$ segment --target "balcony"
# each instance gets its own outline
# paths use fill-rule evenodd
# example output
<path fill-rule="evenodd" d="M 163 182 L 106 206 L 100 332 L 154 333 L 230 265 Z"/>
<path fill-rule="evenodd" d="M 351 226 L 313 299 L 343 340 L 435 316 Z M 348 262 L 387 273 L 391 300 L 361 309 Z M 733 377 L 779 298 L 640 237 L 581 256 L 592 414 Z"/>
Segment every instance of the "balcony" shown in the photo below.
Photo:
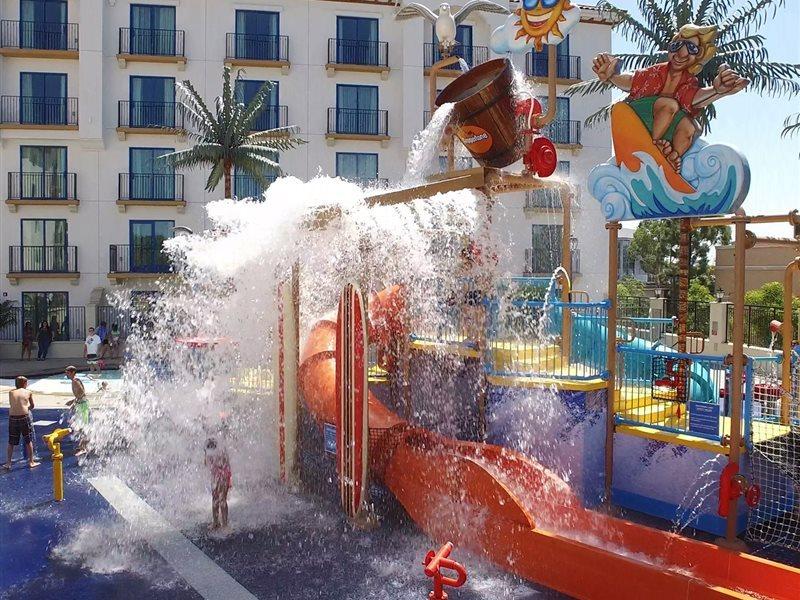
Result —
<path fill-rule="evenodd" d="M 342 140 L 356 140 L 379 141 L 383 147 L 387 146 L 390 139 L 388 132 L 388 112 L 384 110 L 372 110 L 337 108 L 328 108 L 328 121 L 326 137 L 329 145 L 333 145 L 337 139 Z"/>
<path fill-rule="evenodd" d="M 233 33 L 228 33 L 226 37 L 226 55 L 225 64 L 229 66 L 251 66 L 281 69 L 282 74 L 288 74 L 290 69 L 288 36 Z"/>
<path fill-rule="evenodd" d="M 582 147 L 581 142 L 582 122 L 575 120 L 555 120 L 541 129 L 541 133 L 550 139 L 555 145 L 566 148 L 577 149 Z"/>
<path fill-rule="evenodd" d="M 183 30 L 138 28 L 120 28 L 117 59 L 119 66 L 126 69 L 128 61 L 141 62 L 170 63 L 177 64 L 179 70 L 184 70 L 187 61 L 184 50 L 185 33 Z"/>
<path fill-rule="evenodd" d="M 376 41 L 329 38 L 328 43 L 328 59 L 326 70 L 329 76 L 333 76 L 337 70 L 341 71 L 364 72 L 380 73 L 382 81 L 388 79 L 389 74 L 388 59 L 388 43 Z"/>
<path fill-rule="evenodd" d="M 236 174 L 233 181 L 234 187 L 234 194 L 236 198 L 243 199 L 249 198 L 256 200 L 263 200 L 262 195 L 270 184 L 276 180 L 276 176 L 272 175 L 265 176 L 268 182 L 267 187 L 261 184 L 251 176 L 242 174 Z"/>
<path fill-rule="evenodd" d="M 0 56 L 34 58 L 63 59 L 78 59 L 78 23 L 70 23 L 3 20 L 0 23 Z"/>
<path fill-rule="evenodd" d="M 489 60 L 489 51 L 488 47 L 482 46 L 473 46 L 457 45 L 452 54 L 464 60 L 470 68 L 477 66 Z M 429 75 L 431 67 L 442 58 L 438 45 L 433 43 L 424 43 L 424 59 L 425 75 Z M 458 63 L 445 67 L 439 72 L 439 76 L 456 77 L 462 73 L 461 68 Z"/>
<path fill-rule="evenodd" d="M 559 191 L 554 189 L 538 189 L 526 191 L 525 198 L 524 210 L 527 217 L 531 213 L 545 213 L 560 212 L 563 208 L 561 197 Z"/>
<path fill-rule="evenodd" d="M 580 56 L 566 55 L 557 55 L 556 60 L 556 77 L 558 83 L 567 84 L 572 84 L 581 80 L 581 65 Z M 526 75 L 537 80 L 546 80 L 548 76 L 548 60 L 547 53 L 537 53 L 529 52 L 526 56 Z"/>
<path fill-rule="evenodd" d="M 76 211 L 79 203 L 76 192 L 76 173 L 24 172 L 9 172 L 8 177 L 8 196 L 5 202 L 11 212 L 16 212 L 19 206 L 34 205 L 69 206 L 71 211 Z"/>
<path fill-rule="evenodd" d="M 169 134 L 182 136 L 185 132 L 184 114 L 181 105 L 175 102 L 118 101 L 118 124 L 117 131 L 120 139 L 124 140 L 129 133 L 150 134 Z"/>
<path fill-rule="evenodd" d="M 252 126 L 251 131 L 265 131 L 281 127 L 286 127 L 288 124 L 288 107 L 285 105 L 269 105 L 264 107 L 262 112 L 256 118 Z"/>
<path fill-rule="evenodd" d="M 160 248 L 156 248 L 152 243 L 129 245 L 109 245 L 109 269 L 108 278 L 119 282 L 130 279 L 137 279 L 158 278 L 172 274 L 170 260 Z"/>
<path fill-rule="evenodd" d="M 184 198 L 184 176 L 180 174 L 134 173 L 119 173 L 118 180 L 118 198 L 116 204 L 120 212 L 125 212 L 129 206 L 168 207 L 177 207 L 178 212 L 183 212 L 186 205 Z"/>
<path fill-rule="evenodd" d="M 7 277 L 12 285 L 16 285 L 20 279 L 41 278 L 69 279 L 76 284 L 80 276 L 77 258 L 77 246 L 10 246 Z"/>
<path fill-rule="evenodd" d="M 78 99 L 65 97 L 9 96 L 0 96 L 0 128 L 11 129 L 68 130 L 78 130 Z"/>

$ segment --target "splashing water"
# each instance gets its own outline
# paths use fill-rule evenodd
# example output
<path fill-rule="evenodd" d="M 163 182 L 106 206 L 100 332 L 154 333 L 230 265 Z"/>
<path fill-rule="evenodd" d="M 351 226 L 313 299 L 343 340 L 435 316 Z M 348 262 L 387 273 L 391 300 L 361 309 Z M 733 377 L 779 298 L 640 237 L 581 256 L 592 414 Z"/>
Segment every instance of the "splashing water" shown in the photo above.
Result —
<path fill-rule="evenodd" d="M 416 135 L 408 156 L 405 175 L 402 183 L 403 187 L 409 187 L 423 183 L 426 177 L 432 173 L 435 166 L 438 166 L 438 159 L 441 143 L 452 114 L 455 103 L 445 103 L 435 111 L 425 129 Z"/>

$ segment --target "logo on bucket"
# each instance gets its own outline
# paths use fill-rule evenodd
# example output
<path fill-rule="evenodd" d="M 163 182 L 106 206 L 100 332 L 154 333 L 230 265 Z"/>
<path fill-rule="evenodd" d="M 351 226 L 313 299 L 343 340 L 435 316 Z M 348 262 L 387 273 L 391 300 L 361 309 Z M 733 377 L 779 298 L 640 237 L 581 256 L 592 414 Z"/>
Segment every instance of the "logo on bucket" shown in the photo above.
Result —
<path fill-rule="evenodd" d="M 460 128 L 457 132 L 458 136 L 467 149 L 476 154 L 483 154 L 487 152 L 492 148 L 493 142 L 491 134 L 481 127 L 471 125 L 467 125 Z"/>

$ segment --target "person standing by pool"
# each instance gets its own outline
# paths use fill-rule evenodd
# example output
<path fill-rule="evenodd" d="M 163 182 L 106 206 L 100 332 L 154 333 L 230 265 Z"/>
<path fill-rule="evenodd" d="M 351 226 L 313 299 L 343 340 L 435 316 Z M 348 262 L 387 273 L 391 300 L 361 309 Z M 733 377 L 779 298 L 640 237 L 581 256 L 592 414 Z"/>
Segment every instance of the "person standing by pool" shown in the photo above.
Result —
<path fill-rule="evenodd" d="M 232 473 L 228 455 L 224 448 L 219 445 L 216 439 L 210 437 L 206 442 L 204 454 L 204 464 L 210 470 L 212 487 L 212 529 L 226 528 L 228 524 L 228 511 L 227 496 L 232 483 Z"/>
<path fill-rule="evenodd" d="M 26 321 L 23 328 L 22 337 L 22 341 L 21 360 L 25 360 L 25 355 L 27 352 L 27 360 L 31 360 L 32 345 L 34 338 L 34 330 L 30 321 Z"/>
<path fill-rule="evenodd" d="M 87 337 L 84 344 L 84 356 L 91 373 L 97 372 L 98 376 L 101 373 L 98 365 L 98 355 L 101 344 L 101 338 L 96 333 L 94 327 L 89 327 Z"/>
<path fill-rule="evenodd" d="M 52 332 L 46 320 L 43 320 L 40 324 L 37 336 L 37 360 L 42 361 L 46 359 L 53 336 Z"/>
<path fill-rule="evenodd" d="M 9 391 L 9 402 L 10 406 L 9 419 L 9 436 L 7 450 L 7 460 L 4 468 L 8 471 L 12 469 L 12 459 L 14 446 L 19 445 L 21 438 L 24 442 L 27 451 L 29 468 L 33 468 L 41 464 L 34 460 L 30 411 L 34 407 L 33 394 L 27 389 L 28 379 L 19 375 L 15 380 L 16 389 Z"/>
<path fill-rule="evenodd" d="M 66 404 L 73 409 L 72 422 L 73 429 L 77 431 L 80 439 L 75 456 L 86 454 L 88 445 L 88 439 L 86 433 L 86 428 L 90 421 L 90 409 L 84 386 L 77 376 L 77 368 L 71 365 L 65 368 L 65 375 L 71 380 L 72 387 L 72 391 L 74 398 Z"/>

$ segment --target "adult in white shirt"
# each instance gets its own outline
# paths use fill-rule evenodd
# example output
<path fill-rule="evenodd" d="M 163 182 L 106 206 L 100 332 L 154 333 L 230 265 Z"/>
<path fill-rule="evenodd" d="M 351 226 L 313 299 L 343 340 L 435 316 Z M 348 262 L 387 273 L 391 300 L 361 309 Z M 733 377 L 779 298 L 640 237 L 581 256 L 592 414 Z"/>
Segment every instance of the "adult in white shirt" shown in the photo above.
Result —
<path fill-rule="evenodd" d="M 95 332 L 95 328 L 91 327 L 88 330 L 88 334 L 84 344 L 84 355 L 91 374 L 92 373 L 97 372 L 98 376 L 100 373 L 100 369 L 98 363 L 98 354 L 102 342 L 100 337 Z"/>

